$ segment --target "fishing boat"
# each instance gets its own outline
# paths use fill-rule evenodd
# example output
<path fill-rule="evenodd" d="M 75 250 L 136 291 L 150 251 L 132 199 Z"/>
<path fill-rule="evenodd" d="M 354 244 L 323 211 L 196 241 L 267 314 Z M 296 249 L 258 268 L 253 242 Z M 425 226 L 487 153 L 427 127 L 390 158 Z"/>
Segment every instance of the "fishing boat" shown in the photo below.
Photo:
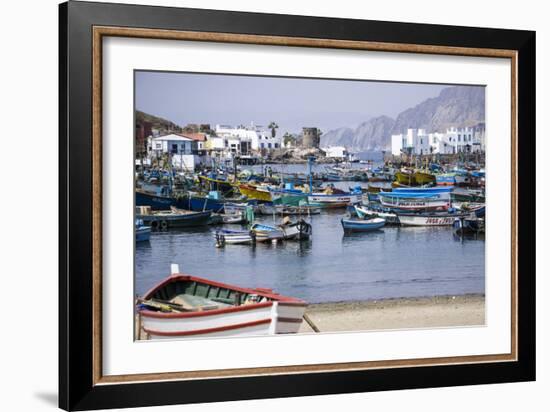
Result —
<path fill-rule="evenodd" d="M 144 225 L 152 227 L 154 229 L 162 229 L 200 226 L 208 224 L 211 216 L 212 212 L 208 211 L 204 212 L 194 212 L 178 209 L 172 206 L 170 211 L 147 211 L 147 209 L 136 207 L 136 218 L 142 221 Z M 142 212 L 147 212 L 145 213 L 139 214 Z"/>
<path fill-rule="evenodd" d="M 226 180 L 200 175 L 198 175 L 199 182 L 208 188 L 209 190 L 220 191 L 225 195 L 233 194 L 234 189 L 234 184 L 231 182 Z"/>
<path fill-rule="evenodd" d="M 464 234 L 481 233 L 485 233 L 485 219 L 476 217 L 469 217 L 467 218 L 455 219 L 453 226 L 456 230 L 457 234 Z"/>
<path fill-rule="evenodd" d="M 362 192 L 360 188 L 347 192 L 328 186 L 323 192 L 311 193 L 308 197 L 308 201 L 311 203 L 316 203 L 323 208 L 338 208 L 345 207 L 350 204 L 360 203 L 362 200 Z"/>
<path fill-rule="evenodd" d="M 223 220 L 223 223 L 228 224 L 237 224 L 244 223 L 247 221 L 246 220 L 243 213 L 241 212 L 237 212 L 239 213 L 225 214 L 221 215 Z"/>
<path fill-rule="evenodd" d="M 380 229 L 385 225 L 385 220 L 381 218 L 362 219 L 344 218 L 340 221 L 345 232 L 359 232 L 372 231 Z"/>
<path fill-rule="evenodd" d="M 140 242 L 149 241 L 151 232 L 151 227 L 144 225 L 142 220 L 138 219 L 136 219 L 135 228 L 135 232 L 136 242 Z"/>
<path fill-rule="evenodd" d="M 401 225 L 408 226 L 452 226 L 456 218 L 460 218 L 466 216 L 466 215 L 454 213 L 420 213 L 416 214 L 410 213 L 397 213 L 399 220 Z"/>
<path fill-rule="evenodd" d="M 177 208 L 190 210 L 193 211 L 211 211 L 215 213 L 224 213 L 225 209 L 225 203 L 229 201 L 224 198 L 220 192 L 216 191 L 212 191 L 208 193 L 202 193 L 189 191 L 177 197 L 175 204 Z"/>
<path fill-rule="evenodd" d="M 417 193 L 397 192 L 380 192 L 378 195 L 380 204 L 386 207 L 394 209 L 400 209 L 406 211 L 446 211 L 451 205 L 450 197 L 448 193 L 429 193 L 421 192 Z"/>
<path fill-rule="evenodd" d="M 251 227 L 251 231 L 253 231 L 258 242 L 275 241 L 279 240 L 284 239 L 284 233 L 282 229 L 278 227 L 265 224 L 261 223 L 254 223 Z"/>
<path fill-rule="evenodd" d="M 283 232 L 285 240 L 306 240 L 310 238 L 312 234 L 312 225 L 305 221 L 306 220 L 301 219 L 296 222 L 291 222 L 287 216 L 279 227 Z"/>
<path fill-rule="evenodd" d="M 158 192 L 156 193 L 138 189 L 135 189 L 135 206 L 150 206 L 152 210 L 169 210 L 171 206 L 175 206 L 176 202 L 176 199 L 168 194 L 166 191 Z"/>
<path fill-rule="evenodd" d="M 415 178 L 414 174 L 412 171 L 408 170 L 402 170 L 395 173 L 395 178 L 397 182 L 404 185 L 413 186 L 417 184 Z"/>
<path fill-rule="evenodd" d="M 238 186 L 240 193 L 248 198 L 262 201 L 267 202 L 271 202 L 279 198 L 280 196 L 274 192 L 270 191 L 268 187 L 259 185 L 254 185 L 250 183 L 245 184 L 241 184 Z"/>
<path fill-rule="evenodd" d="M 383 219 L 386 221 L 386 225 L 399 225 L 399 219 L 396 213 L 391 211 L 390 209 L 381 208 L 379 207 L 377 208 L 372 205 L 368 207 L 361 205 L 355 205 L 354 208 L 355 213 L 358 217 L 362 219 L 366 219 L 374 217 L 378 217 Z"/>
<path fill-rule="evenodd" d="M 269 335 L 289 333 L 298 333 L 307 304 L 301 299 L 280 295 L 269 289 L 258 288 L 254 289 L 230 285 L 184 274 L 173 274 L 154 287 L 136 302 L 141 326 L 148 339 L 203 338 L 217 337 Z"/>
<path fill-rule="evenodd" d="M 221 229 L 214 232 L 214 237 L 216 241 L 216 247 L 222 247 L 228 244 L 251 244 L 255 243 L 255 233 L 251 231 L 247 230 L 231 230 Z"/>
<path fill-rule="evenodd" d="M 457 183 L 456 181 L 455 174 L 451 173 L 443 173 L 441 174 L 437 174 L 436 177 L 436 184 L 442 186 L 452 186 L 456 184 Z"/>
<path fill-rule="evenodd" d="M 311 205 L 290 206 L 280 205 L 260 204 L 262 205 L 258 205 L 258 210 L 259 214 L 266 215 L 278 215 L 282 216 L 303 215 L 312 215 L 321 213 L 321 209 L 319 206 Z"/>
<path fill-rule="evenodd" d="M 417 185 L 421 185 L 432 184 L 436 181 L 436 176 L 426 171 L 420 170 L 416 170 L 414 173 L 414 179 Z"/>

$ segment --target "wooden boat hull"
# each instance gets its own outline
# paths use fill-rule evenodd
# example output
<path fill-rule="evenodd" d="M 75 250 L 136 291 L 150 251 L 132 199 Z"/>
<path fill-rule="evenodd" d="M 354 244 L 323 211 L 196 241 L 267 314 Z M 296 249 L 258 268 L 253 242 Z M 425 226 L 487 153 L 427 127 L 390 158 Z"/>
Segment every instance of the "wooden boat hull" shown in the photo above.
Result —
<path fill-rule="evenodd" d="M 386 225 L 392 224 L 393 225 L 399 225 L 399 219 L 396 213 L 386 212 L 367 208 L 363 206 L 355 206 L 355 211 L 358 216 L 363 219 L 371 217 L 378 217 L 383 219 L 386 221 Z"/>
<path fill-rule="evenodd" d="M 350 204 L 354 204 L 362 202 L 362 194 L 330 194 L 314 193 L 308 196 L 308 202 L 317 204 L 323 208 L 340 208 L 345 207 Z"/>
<path fill-rule="evenodd" d="M 379 194 L 379 200 L 382 205 L 389 208 L 411 211 L 446 211 L 451 205 L 450 200 L 433 198 L 409 198 L 389 197 Z"/>
<path fill-rule="evenodd" d="M 366 220 L 356 219 L 342 219 L 341 222 L 344 231 L 351 232 L 365 232 L 377 230 L 382 228 L 385 224 L 385 220 L 380 218 L 374 218 Z"/>
<path fill-rule="evenodd" d="M 432 174 L 418 171 L 414 173 L 414 179 L 417 185 L 422 185 L 434 183 L 436 181 L 436 177 Z"/>
<path fill-rule="evenodd" d="M 136 238 L 136 242 L 141 242 L 150 241 L 151 227 L 147 226 L 138 226 L 140 227 L 136 227 L 135 234 Z"/>
<path fill-rule="evenodd" d="M 170 210 L 170 207 L 175 206 L 176 200 L 172 197 L 156 195 L 151 193 L 143 192 L 145 191 L 135 190 L 135 202 L 136 206 L 150 206 L 152 210 Z"/>
<path fill-rule="evenodd" d="M 160 211 L 149 215 L 137 215 L 136 218 L 142 220 L 144 224 L 153 228 L 158 229 L 180 228 L 202 226 L 207 225 L 211 216 L 211 211 L 201 212 L 173 213 Z"/>
<path fill-rule="evenodd" d="M 251 230 L 255 234 L 256 242 L 264 242 L 276 240 L 284 239 L 284 234 L 283 230 L 277 227 L 265 225 L 258 223 L 252 225 Z"/>
<path fill-rule="evenodd" d="M 275 206 L 264 204 L 258 206 L 258 212 L 263 215 L 277 215 L 281 216 L 306 215 L 320 214 L 321 212 L 320 207 L 314 206 L 289 206 L 277 205 Z"/>
<path fill-rule="evenodd" d="M 312 234 L 312 226 L 308 223 L 303 220 L 298 221 L 298 222 L 287 225 L 281 225 L 280 227 L 283 232 L 285 240 L 306 240 L 310 238 Z"/>
<path fill-rule="evenodd" d="M 205 299 L 217 299 L 221 296 L 228 300 L 235 299 L 240 300 L 252 295 L 256 295 L 262 298 L 262 302 L 190 312 L 167 312 L 153 311 L 143 307 L 138 307 L 139 314 L 142 328 L 150 339 L 204 338 L 230 336 L 246 336 L 269 335 L 285 333 L 297 333 L 300 327 L 307 303 L 301 300 L 276 294 L 269 290 L 243 288 L 181 274 L 171 276 L 156 286 L 144 296 L 143 300 L 152 299 L 168 300 L 181 293 L 188 293 L 193 291 Z"/>
<path fill-rule="evenodd" d="M 454 222 L 458 215 L 414 215 L 398 214 L 399 220 L 401 225 L 406 226 L 452 226 Z"/>
<path fill-rule="evenodd" d="M 247 184 L 242 184 L 238 186 L 241 194 L 248 197 L 249 199 L 253 199 L 262 201 L 267 202 L 271 202 L 279 197 L 273 195 L 269 190 L 265 189 L 266 190 L 261 190 L 251 185 Z"/>
<path fill-rule="evenodd" d="M 398 171 L 400 172 L 396 172 L 395 177 L 398 183 L 405 185 L 412 186 L 417 185 L 417 183 L 414 174 L 410 173 L 405 173 Z"/>
<path fill-rule="evenodd" d="M 255 243 L 255 238 L 254 234 L 249 231 L 238 231 L 220 230 L 215 232 L 214 237 L 215 237 L 217 246 L 222 247 L 228 244 L 251 244 Z"/>

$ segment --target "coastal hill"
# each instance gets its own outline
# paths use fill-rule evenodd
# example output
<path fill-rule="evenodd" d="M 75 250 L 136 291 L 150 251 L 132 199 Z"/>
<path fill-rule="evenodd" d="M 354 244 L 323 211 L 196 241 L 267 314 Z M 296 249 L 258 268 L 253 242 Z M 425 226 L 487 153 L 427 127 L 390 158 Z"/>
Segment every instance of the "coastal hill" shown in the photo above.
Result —
<path fill-rule="evenodd" d="M 136 110 L 136 125 L 140 126 L 148 122 L 151 128 L 157 129 L 161 131 L 170 131 L 181 132 L 182 128 L 176 124 L 170 121 L 163 118 L 148 114 L 138 110 Z"/>
<path fill-rule="evenodd" d="M 481 87 L 456 86 L 443 89 L 437 97 L 428 99 L 417 105 L 402 112 L 394 119 L 387 116 L 374 117 L 362 123 L 355 129 L 345 127 L 331 130 L 323 134 L 321 138 L 321 146 L 346 146 L 349 150 L 354 151 L 388 150 L 391 145 L 391 135 L 406 132 L 407 128 L 422 128 L 430 132 L 443 132 L 450 126 L 460 127 L 471 126 L 485 120 L 485 89 Z"/>

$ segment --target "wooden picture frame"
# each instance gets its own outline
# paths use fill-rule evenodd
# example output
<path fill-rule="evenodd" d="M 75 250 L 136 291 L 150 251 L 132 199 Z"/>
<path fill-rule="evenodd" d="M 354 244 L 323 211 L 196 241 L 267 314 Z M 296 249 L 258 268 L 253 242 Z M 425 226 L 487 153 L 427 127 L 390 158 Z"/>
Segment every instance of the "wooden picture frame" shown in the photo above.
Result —
<path fill-rule="evenodd" d="M 60 185 L 59 360 L 59 406 L 67 410 L 78 410 L 281 397 L 535 380 L 535 58 L 535 32 L 523 31 L 279 15 L 82 2 L 71 2 L 60 4 L 60 68 L 59 73 L 60 95 Z M 512 271 L 511 354 L 505 354 L 458 357 L 310 365 L 175 373 L 109 376 L 102 376 L 101 272 L 102 252 L 102 158 L 101 85 L 102 39 L 107 36 L 271 45 L 491 57 L 510 59 L 512 63 L 512 159 L 512 217 Z"/>

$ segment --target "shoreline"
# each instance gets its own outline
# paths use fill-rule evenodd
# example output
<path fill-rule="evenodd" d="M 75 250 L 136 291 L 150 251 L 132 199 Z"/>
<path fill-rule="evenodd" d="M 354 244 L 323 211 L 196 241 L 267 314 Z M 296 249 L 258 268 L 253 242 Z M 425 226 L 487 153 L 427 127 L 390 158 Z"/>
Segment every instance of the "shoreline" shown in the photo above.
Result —
<path fill-rule="evenodd" d="M 402 298 L 392 298 L 375 300 L 310 304 L 306 310 L 306 314 L 321 332 L 365 331 L 376 330 L 407 329 L 438 327 L 481 326 L 485 325 L 485 294 L 465 294 L 454 296 L 450 295 L 426 297 Z M 314 331 L 307 322 L 303 322 L 299 333 L 310 333 Z"/>
<path fill-rule="evenodd" d="M 321 332 L 348 332 L 445 327 L 480 326 L 485 325 L 485 294 L 465 294 L 456 296 L 449 295 L 426 297 L 400 298 L 390 298 L 374 300 L 324 303 L 309 304 L 305 313 Z M 139 327 L 139 316 L 135 315 L 135 339 L 142 340 L 147 339 L 144 333 Z M 315 333 L 312 328 L 304 319 L 298 333 Z"/>

